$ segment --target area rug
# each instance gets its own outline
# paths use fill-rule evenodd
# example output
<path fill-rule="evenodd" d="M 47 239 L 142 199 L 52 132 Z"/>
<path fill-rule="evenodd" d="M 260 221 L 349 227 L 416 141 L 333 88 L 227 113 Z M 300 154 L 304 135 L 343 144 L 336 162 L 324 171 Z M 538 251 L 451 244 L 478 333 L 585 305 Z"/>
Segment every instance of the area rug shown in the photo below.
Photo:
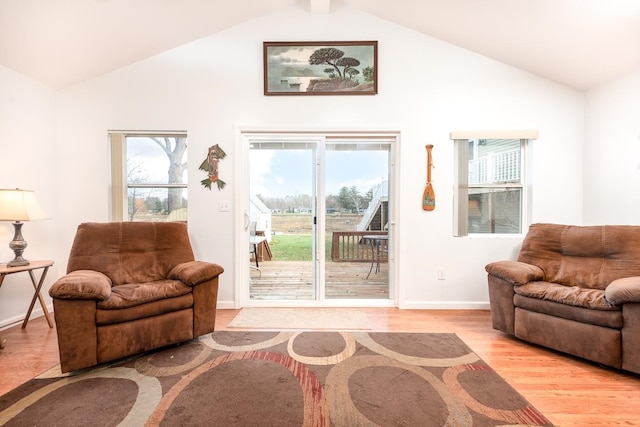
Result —
<path fill-rule="evenodd" d="M 307 330 L 311 329 L 334 330 L 366 330 L 371 329 L 366 313 L 363 309 L 345 308 L 243 308 L 229 324 L 229 328 L 266 329 L 282 330 L 286 329 Z"/>
<path fill-rule="evenodd" d="M 454 334 L 440 334 L 310 331 L 303 332 L 219 331 L 182 344 L 66 377 L 57 376 L 58 368 L 27 383 L 0 398 L 0 425 L 13 426 L 35 425 L 60 426 L 282 426 L 476 426 L 551 425 L 548 420 L 509 385 Z"/>

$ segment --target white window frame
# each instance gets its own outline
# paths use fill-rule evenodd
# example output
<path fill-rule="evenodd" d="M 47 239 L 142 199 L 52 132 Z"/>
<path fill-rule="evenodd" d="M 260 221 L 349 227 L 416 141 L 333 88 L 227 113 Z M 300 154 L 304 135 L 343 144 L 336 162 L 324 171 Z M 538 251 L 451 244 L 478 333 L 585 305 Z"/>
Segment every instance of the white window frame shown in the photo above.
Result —
<path fill-rule="evenodd" d="M 496 184 L 483 184 L 479 187 L 510 188 L 521 188 L 522 193 L 521 226 L 520 234 L 524 233 L 530 223 L 531 213 L 532 188 L 531 165 L 533 156 L 531 154 L 531 142 L 538 138 L 538 130 L 517 130 L 515 131 L 456 131 L 450 133 L 450 139 L 454 141 L 454 154 L 453 233 L 454 237 L 475 236 L 497 236 L 506 234 L 492 233 L 469 233 L 468 227 L 469 217 L 469 172 L 468 168 L 469 154 L 469 141 L 479 139 L 519 139 L 521 143 L 521 169 L 520 182 L 516 184 L 512 183 Z"/>
<path fill-rule="evenodd" d="M 136 131 L 108 130 L 110 151 L 110 170 L 111 174 L 110 185 L 110 217 L 111 221 L 125 221 L 128 216 L 128 195 L 127 168 L 126 139 L 128 136 L 151 137 L 173 137 L 182 136 L 187 137 L 187 131 Z M 188 189 L 188 183 L 182 184 L 153 184 L 153 187 L 164 188 L 178 187 Z"/>

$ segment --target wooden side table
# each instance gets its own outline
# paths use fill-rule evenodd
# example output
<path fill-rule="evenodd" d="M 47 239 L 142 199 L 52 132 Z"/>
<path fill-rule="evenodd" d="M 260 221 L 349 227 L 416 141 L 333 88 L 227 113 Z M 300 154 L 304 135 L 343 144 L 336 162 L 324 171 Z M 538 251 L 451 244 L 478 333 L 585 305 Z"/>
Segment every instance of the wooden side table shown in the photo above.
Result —
<path fill-rule="evenodd" d="M 8 275 L 21 272 L 28 272 L 34 289 L 34 294 L 25 318 L 22 325 L 22 329 L 25 329 L 35 304 L 38 299 L 50 328 L 53 328 L 53 323 L 41 294 L 41 289 L 47 273 L 49 269 L 55 262 L 51 260 L 38 260 L 36 261 L 31 261 L 29 265 L 14 267 L 9 267 L 5 264 L 0 264 L 0 287 L 1 287 L 5 277 Z M 37 279 L 34 270 L 43 269 L 39 279 Z M 4 348 L 4 341 L 0 336 L 0 348 Z"/>

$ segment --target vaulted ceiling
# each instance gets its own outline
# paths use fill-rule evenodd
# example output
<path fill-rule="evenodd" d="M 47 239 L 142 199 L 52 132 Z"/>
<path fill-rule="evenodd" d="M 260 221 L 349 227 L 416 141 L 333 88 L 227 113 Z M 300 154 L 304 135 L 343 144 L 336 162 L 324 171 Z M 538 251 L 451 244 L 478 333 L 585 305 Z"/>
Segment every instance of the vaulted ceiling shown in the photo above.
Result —
<path fill-rule="evenodd" d="M 603 82 L 640 68 L 640 0 L 0 0 L 0 64 L 57 89 L 67 87 L 197 39 L 210 35 L 242 22 L 294 4 L 312 13 L 329 13 L 345 6 L 352 7 L 579 90 L 587 90 Z"/>

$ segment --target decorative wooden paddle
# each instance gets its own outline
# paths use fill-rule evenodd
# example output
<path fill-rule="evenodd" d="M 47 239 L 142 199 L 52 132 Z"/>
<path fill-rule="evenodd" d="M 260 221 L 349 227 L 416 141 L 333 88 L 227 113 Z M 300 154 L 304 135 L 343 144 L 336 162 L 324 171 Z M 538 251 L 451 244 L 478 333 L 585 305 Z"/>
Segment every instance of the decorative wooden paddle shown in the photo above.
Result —
<path fill-rule="evenodd" d="M 429 143 L 426 147 L 428 157 L 427 164 L 427 182 L 423 194 L 422 206 L 423 210 L 428 211 L 433 211 L 435 208 L 435 193 L 431 181 L 432 158 L 432 151 L 433 145 Z"/>

